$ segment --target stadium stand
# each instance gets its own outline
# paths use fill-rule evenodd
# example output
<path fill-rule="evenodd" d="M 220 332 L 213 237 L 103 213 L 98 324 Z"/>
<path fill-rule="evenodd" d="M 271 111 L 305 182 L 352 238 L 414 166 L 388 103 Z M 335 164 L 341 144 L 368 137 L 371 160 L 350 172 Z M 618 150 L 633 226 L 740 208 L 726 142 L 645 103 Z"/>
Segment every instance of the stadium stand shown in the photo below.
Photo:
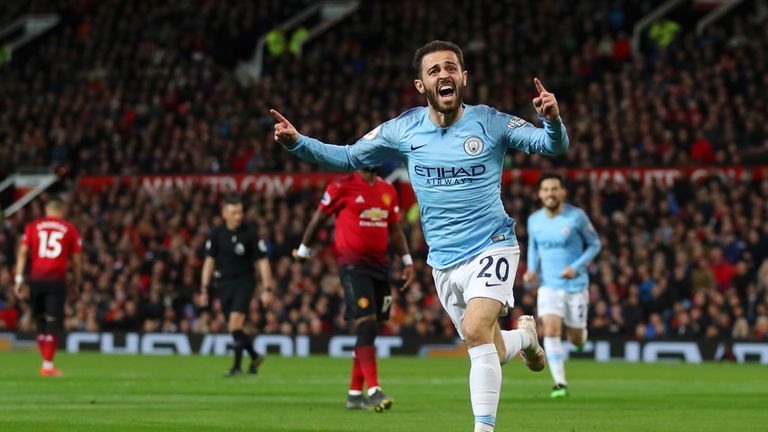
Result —
<path fill-rule="evenodd" d="M 588 210 L 605 246 L 598 262 L 590 267 L 590 330 L 596 335 L 616 335 L 644 339 L 699 335 L 756 339 L 765 339 L 768 314 L 768 231 L 763 204 L 768 198 L 768 180 L 741 180 L 714 175 L 694 181 L 680 180 L 671 187 L 658 182 L 608 181 L 599 188 L 588 180 L 574 181 L 571 186 L 573 203 Z M 83 230 L 86 280 L 81 297 L 67 309 L 69 330 L 222 331 L 224 318 L 217 303 L 210 312 L 197 309 L 194 302 L 204 239 L 211 225 L 220 222 L 217 210 L 218 194 L 202 188 L 171 189 L 150 194 L 146 189 L 128 185 L 72 195 L 71 217 Z M 304 265 L 291 262 L 290 252 L 299 242 L 304 225 L 323 189 L 312 188 L 279 195 L 247 194 L 247 220 L 258 225 L 271 244 L 271 255 L 279 285 L 278 301 L 266 310 L 254 299 L 250 324 L 265 332 L 304 334 L 343 332 L 341 290 L 331 248 L 332 230 L 329 226 L 321 234 L 316 258 Z M 387 328 L 388 334 L 452 335 L 454 330 L 438 303 L 426 259 L 426 248 L 418 224 L 408 223 L 405 228 L 416 264 L 418 283 L 405 293 L 395 293 L 393 319 Z M 6 220 L 0 284 L 5 288 L 7 306 L 15 303 L 9 296 L 11 248 L 23 222 L 41 212 L 37 200 L 22 215 Z M 535 188 L 520 180 L 510 182 L 503 192 L 508 212 L 521 221 L 537 207 Z M 518 280 L 517 306 L 510 317 L 535 312 L 535 291 Z M 28 305 L 21 303 L 16 329 L 29 330 L 33 325 Z M 518 230 L 522 246 L 527 241 L 523 223 Z M 392 268 L 400 268 L 396 258 Z"/>
<path fill-rule="evenodd" d="M 304 55 L 265 56 L 267 75 L 258 85 L 243 89 L 227 69 L 253 49 L 251 41 L 307 2 L 299 1 L 238 2 L 225 8 L 220 2 L 178 0 L 160 6 L 148 1 L 116 4 L 96 2 L 48 2 L 51 8 L 61 12 L 64 21 L 54 33 L 16 54 L 10 67 L 0 69 L 3 114 L 0 118 L 0 173 L 24 165 L 67 165 L 74 174 L 165 172 L 295 171 L 313 169 L 282 155 L 271 144 L 268 105 L 281 106 L 303 131 L 331 142 L 350 143 L 386 119 L 422 101 L 411 84 L 410 53 L 425 40 L 440 37 L 463 42 L 472 79 L 468 101 L 485 103 L 533 119 L 531 76 L 539 75 L 559 98 L 575 150 L 553 161 L 518 154 L 510 158 L 510 166 L 629 166 L 707 164 L 721 165 L 764 162 L 768 153 L 765 53 L 764 22 L 742 14 L 708 29 L 702 38 L 685 31 L 667 47 L 632 54 L 628 37 L 635 21 L 653 2 L 618 1 L 603 9 L 584 4 L 552 1 L 516 2 L 516 8 L 502 2 L 363 2 L 359 11 L 306 49 Z M 546 22 L 559 22 L 558 33 L 535 31 Z M 442 8 L 457 8 L 461 13 L 448 14 Z"/>

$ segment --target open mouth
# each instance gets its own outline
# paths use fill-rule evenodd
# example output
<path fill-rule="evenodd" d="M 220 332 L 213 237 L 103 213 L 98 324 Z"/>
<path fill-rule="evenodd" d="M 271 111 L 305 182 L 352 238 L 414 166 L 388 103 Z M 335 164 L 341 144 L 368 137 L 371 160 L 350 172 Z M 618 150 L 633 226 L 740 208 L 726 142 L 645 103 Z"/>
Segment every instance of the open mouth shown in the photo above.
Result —
<path fill-rule="evenodd" d="M 446 84 L 444 84 L 438 87 L 438 93 L 441 99 L 452 99 L 455 94 L 455 89 L 452 85 Z"/>

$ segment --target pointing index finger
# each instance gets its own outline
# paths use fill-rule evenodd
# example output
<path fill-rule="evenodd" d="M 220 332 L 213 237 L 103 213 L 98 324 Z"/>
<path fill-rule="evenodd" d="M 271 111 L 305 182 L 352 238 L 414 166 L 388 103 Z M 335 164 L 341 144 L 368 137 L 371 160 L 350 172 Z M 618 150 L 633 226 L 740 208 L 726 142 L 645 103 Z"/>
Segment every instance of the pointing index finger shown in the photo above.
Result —
<path fill-rule="evenodd" d="M 546 92 L 546 90 L 539 79 L 538 78 L 534 78 L 534 83 L 536 87 L 536 88 L 539 93 Z"/>
<path fill-rule="evenodd" d="M 290 123 L 285 117 L 276 110 L 274 109 L 270 109 L 270 112 L 283 126 L 287 127 L 291 124 Z"/>

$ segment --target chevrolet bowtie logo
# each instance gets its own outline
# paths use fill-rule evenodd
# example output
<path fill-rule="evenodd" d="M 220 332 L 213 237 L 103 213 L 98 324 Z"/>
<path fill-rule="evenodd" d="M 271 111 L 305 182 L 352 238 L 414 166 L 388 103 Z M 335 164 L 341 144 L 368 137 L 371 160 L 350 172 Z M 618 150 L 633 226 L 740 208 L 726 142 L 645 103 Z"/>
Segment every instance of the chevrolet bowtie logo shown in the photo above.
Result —
<path fill-rule="evenodd" d="M 364 211 L 360 213 L 360 219 L 368 219 L 374 221 L 378 221 L 386 219 L 388 216 L 388 211 L 378 208 L 371 208 Z"/>

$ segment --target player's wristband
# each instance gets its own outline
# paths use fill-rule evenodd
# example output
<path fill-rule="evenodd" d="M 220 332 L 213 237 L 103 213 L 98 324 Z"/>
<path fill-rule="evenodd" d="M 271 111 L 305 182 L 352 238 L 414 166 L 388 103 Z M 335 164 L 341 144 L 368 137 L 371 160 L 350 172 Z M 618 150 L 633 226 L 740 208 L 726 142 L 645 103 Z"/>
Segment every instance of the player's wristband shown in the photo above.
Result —
<path fill-rule="evenodd" d="M 16 274 L 14 279 L 16 284 L 19 284 L 23 283 L 24 279 L 23 275 L 19 274 Z"/>
<path fill-rule="evenodd" d="M 297 251 L 297 255 L 302 258 L 308 258 L 311 252 L 311 249 L 302 243 L 299 247 Z"/>
<path fill-rule="evenodd" d="M 401 257 L 402 262 L 404 266 L 409 266 L 413 265 L 413 261 L 411 256 L 410 254 L 406 254 Z"/>

